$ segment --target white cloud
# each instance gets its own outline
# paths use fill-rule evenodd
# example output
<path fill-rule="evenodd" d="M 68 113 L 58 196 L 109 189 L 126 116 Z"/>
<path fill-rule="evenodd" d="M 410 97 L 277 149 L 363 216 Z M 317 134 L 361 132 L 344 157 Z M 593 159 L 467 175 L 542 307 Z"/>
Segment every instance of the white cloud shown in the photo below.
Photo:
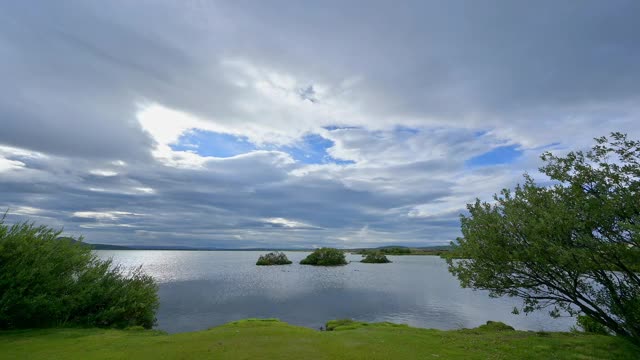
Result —
<path fill-rule="evenodd" d="M 150 104 L 146 105 L 139 105 L 139 110 L 137 114 L 137 118 L 143 129 L 150 133 L 159 146 L 165 146 L 177 142 L 180 136 L 190 129 L 200 129 L 212 131 L 220 131 L 220 129 L 215 127 L 214 125 L 191 114 L 185 112 L 172 109 L 159 104 Z"/>
<path fill-rule="evenodd" d="M 15 208 L 8 207 L 12 214 L 20 215 L 35 216 L 36 216 L 44 212 L 43 210 L 38 208 L 27 206 L 19 206 Z"/>
<path fill-rule="evenodd" d="M 116 172 L 111 170 L 99 169 L 94 169 L 89 171 L 89 173 L 93 175 L 107 177 L 116 176 L 119 174 Z"/>
<path fill-rule="evenodd" d="M 23 162 L 15 160 L 11 160 L 3 158 L 0 158 L 0 172 L 8 171 L 22 168 L 26 165 Z"/>
<path fill-rule="evenodd" d="M 311 226 L 303 222 L 296 221 L 288 219 L 282 218 L 266 218 L 262 220 L 267 223 L 284 226 L 284 227 L 289 228 L 307 228 L 311 227 Z"/>
<path fill-rule="evenodd" d="M 140 214 L 122 211 L 104 211 L 100 212 L 96 211 L 79 211 L 73 213 L 73 217 L 80 218 L 92 219 L 101 220 L 115 220 L 119 219 L 123 217 L 138 216 L 143 216 L 143 214 Z"/>
<path fill-rule="evenodd" d="M 135 226 L 130 224 L 122 224 L 102 223 L 91 223 L 87 224 L 83 224 L 79 225 L 80 228 L 85 229 L 93 229 L 116 228 L 135 228 Z"/>
<path fill-rule="evenodd" d="M 155 193 L 155 190 L 153 188 L 145 187 L 138 187 L 134 189 L 136 190 L 143 193 L 147 194 L 151 194 Z"/>

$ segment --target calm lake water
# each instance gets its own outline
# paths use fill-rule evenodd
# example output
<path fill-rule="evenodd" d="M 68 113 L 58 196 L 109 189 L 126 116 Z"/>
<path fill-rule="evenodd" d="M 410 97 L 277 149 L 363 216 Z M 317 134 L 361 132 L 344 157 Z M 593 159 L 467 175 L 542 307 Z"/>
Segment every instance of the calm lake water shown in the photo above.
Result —
<path fill-rule="evenodd" d="M 301 265 L 297 263 L 309 253 L 287 252 L 287 256 L 295 263 L 287 266 L 259 267 L 254 264 L 261 252 L 247 251 L 96 251 L 101 258 L 113 258 L 115 262 L 127 267 L 143 265 L 143 269 L 159 282 L 160 307 L 157 315 L 159 328 L 171 333 L 200 330 L 244 318 L 278 318 L 291 324 L 318 328 L 330 319 L 347 318 L 372 322 L 387 321 L 425 328 L 450 329 L 475 327 L 489 320 L 501 321 L 523 330 L 565 331 L 576 322 L 570 318 L 552 319 L 544 312 L 526 315 L 511 315 L 514 305 L 519 305 L 518 299 L 502 298 L 490 298 L 486 292 L 460 288 L 456 278 L 448 273 L 446 263 L 437 256 L 390 256 L 391 264 L 361 264 L 359 255 L 346 256 L 353 262 L 346 266 L 326 268 Z"/>

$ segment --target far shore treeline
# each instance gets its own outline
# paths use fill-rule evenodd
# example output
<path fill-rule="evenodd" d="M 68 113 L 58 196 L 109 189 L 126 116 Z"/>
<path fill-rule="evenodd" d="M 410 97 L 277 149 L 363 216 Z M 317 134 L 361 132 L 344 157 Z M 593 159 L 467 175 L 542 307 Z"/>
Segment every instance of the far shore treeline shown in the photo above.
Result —
<path fill-rule="evenodd" d="M 89 247 L 94 250 L 159 250 L 182 251 L 258 251 L 281 252 L 312 252 L 316 250 L 315 248 L 226 248 L 204 247 L 173 246 L 167 245 L 120 245 L 93 243 L 82 241 L 81 245 Z M 393 245 L 371 248 L 354 248 L 338 249 L 346 253 L 363 254 L 370 252 L 380 252 L 386 255 L 434 255 L 438 256 L 448 253 L 452 248 L 448 245 L 444 245 L 417 247 L 411 247 Z M 60 237 L 60 239 L 66 239 L 69 241 L 77 241 L 70 237 Z"/>

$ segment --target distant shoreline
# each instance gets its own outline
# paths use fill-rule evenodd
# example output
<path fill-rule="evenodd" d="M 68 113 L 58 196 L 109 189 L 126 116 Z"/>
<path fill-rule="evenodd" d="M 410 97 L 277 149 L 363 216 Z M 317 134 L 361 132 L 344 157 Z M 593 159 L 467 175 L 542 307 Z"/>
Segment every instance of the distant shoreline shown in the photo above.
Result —
<path fill-rule="evenodd" d="M 279 249 L 273 248 L 257 249 L 253 248 L 247 249 L 213 249 L 191 248 L 153 248 L 131 247 L 121 247 L 115 248 L 111 247 L 105 248 L 100 247 L 95 244 L 89 244 L 93 250 L 107 251 L 111 250 L 126 251 L 200 251 L 223 252 L 236 252 L 240 251 L 255 252 L 272 252 L 276 251 L 285 252 L 312 252 L 316 249 Z M 388 254 L 391 256 L 407 256 L 437 255 L 435 251 L 443 251 L 441 250 L 437 250 L 432 252 L 425 251 L 406 254 Z M 356 255 L 360 255 L 360 249 L 356 250 L 350 249 L 340 249 L 342 251 Z"/>
<path fill-rule="evenodd" d="M 246 249 L 208 248 L 174 247 L 168 246 L 127 246 L 103 244 L 97 244 L 82 242 L 83 245 L 89 246 L 94 250 L 137 250 L 172 251 L 254 251 L 258 252 L 273 251 L 302 252 L 311 252 L 317 250 L 313 248 L 304 249 L 270 248 L 244 248 Z M 408 251 L 407 253 L 385 253 L 388 255 L 407 256 L 405 255 L 438 255 L 451 249 L 447 246 L 432 246 L 430 247 L 418 247 L 414 248 L 402 247 Z M 361 254 L 367 251 L 383 251 L 391 247 L 387 246 L 386 247 L 372 248 L 339 249 L 342 251 L 357 254 Z"/>

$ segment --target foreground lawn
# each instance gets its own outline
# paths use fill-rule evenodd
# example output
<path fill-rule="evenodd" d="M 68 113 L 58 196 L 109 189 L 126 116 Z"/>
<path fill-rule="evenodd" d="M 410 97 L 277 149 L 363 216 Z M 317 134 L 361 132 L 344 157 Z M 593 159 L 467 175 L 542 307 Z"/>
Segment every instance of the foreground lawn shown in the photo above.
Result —
<path fill-rule="evenodd" d="M 294 326 L 275 320 L 254 320 L 250 319 L 227 324 L 204 331 L 167 335 L 160 332 L 140 330 L 66 329 L 31 330 L 0 332 L 0 359 L 197 359 L 201 358 L 224 359 L 450 359 L 640 359 L 640 349 L 621 339 L 606 336 L 566 333 L 542 333 L 502 330 L 498 327 L 487 327 L 468 330 L 445 331 L 413 328 L 401 325 L 342 322 L 329 323 L 336 330 L 322 332 L 302 327 Z"/>

